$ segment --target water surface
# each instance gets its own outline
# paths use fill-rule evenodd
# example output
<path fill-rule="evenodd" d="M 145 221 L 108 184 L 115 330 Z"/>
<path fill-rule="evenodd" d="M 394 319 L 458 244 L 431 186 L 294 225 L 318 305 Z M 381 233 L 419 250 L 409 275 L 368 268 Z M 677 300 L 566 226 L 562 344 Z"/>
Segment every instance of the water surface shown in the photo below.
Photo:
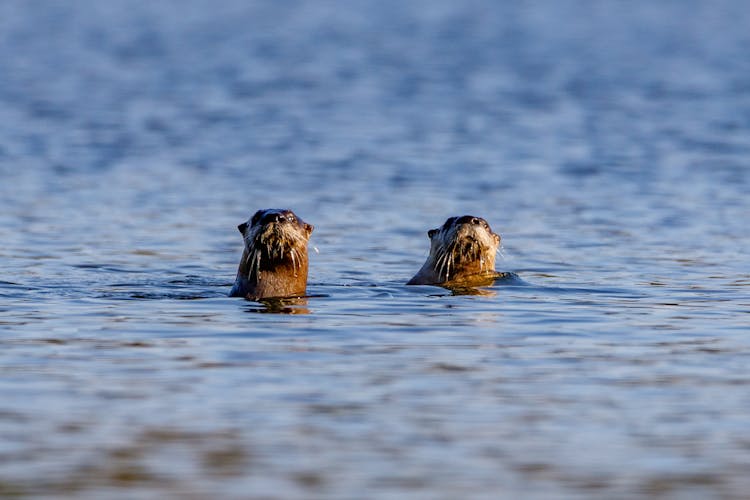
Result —
<path fill-rule="evenodd" d="M 748 227 L 750 179 L 750 9 L 741 1 L 508 3 L 431 1 L 399 2 L 105 2 L 5 1 L 0 8 L 0 213 L 0 496 L 107 498 L 204 497 L 249 498 L 499 498 L 743 497 L 750 488 L 750 424 Z M 272 311 L 260 304 L 227 297 L 242 249 L 236 226 L 259 208 L 288 207 L 314 226 L 307 305 Z M 498 270 L 516 272 L 523 282 L 500 281 L 481 295 L 454 295 L 438 287 L 404 287 L 428 254 L 427 231 L 454 215 L 482 215 L 504 239 Z"/>

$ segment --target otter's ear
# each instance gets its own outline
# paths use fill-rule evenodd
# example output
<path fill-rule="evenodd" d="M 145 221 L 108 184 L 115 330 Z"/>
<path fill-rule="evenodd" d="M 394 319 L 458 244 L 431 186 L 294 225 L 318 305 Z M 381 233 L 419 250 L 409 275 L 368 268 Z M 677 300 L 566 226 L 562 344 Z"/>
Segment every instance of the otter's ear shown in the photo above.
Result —
<path fill-rule="evenodd" d="M 427 232 L 429 238 L 431 239 L 438 233 L 439 229 L 432 229 Z"/>
<path fill-rule="evenodd" d="M 314 229 L 314 226 L 310 224 L 306 223 L 304 224 L 304 228 L 308 236 L 308 238 L 313 231 Z"/>
<path fill-rule="evenodd" d="M 240 233 L 244 235 L 245 232 L 248 226 L 248 224 L 247 223 L 243 223 L 238 225 L 238 229 Z"/>

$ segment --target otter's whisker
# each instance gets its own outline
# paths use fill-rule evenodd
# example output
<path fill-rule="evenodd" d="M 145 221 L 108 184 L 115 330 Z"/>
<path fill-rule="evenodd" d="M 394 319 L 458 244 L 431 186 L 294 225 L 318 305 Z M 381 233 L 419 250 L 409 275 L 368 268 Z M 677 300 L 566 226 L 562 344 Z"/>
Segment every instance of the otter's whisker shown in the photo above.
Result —
<path fill-rule="evenodd" d="M 445 276 L 444 280 L 447 279 L 448 270 L 447 269 L 449 265 L 448 263 L 450 256 L 448 250 L 444 249 L 440 255 L 440 265 L 438 269 L 438 276 Z"/>
<path fill-rule="evenodd" d="M 448 256 L 447 260 L 447 264 L 445 274 L 445 281 L 449 280 L 451 268 L 455 268 L 456 250 L 455 245 L 450 245 L 447 252 L 446 252 Z"/>
<path fill-rule="evenodd" d="M 448 274 L 449 270 L 449 266 L 448 262 L 450 257 L 449 251 L 444 250 L 439 253 L 438 261 L 436 266 L 438 272 L 438 276 L 445 274 L 445 279 L 447 279 Z"/>
<path fill-rule="evenodd" d="M 247 262 L 248 266 L 247 271 L 248 278 L 251 278 L 253 276 L 254 272 L 255 263 L 257 250 L 253 250 L 248 256 Z"/>
<path fill-rule="evenodd" d="M 247 276 L 245 277 L 250 278 L 253 272 L 253 268 L 255 255 L 255 251 L 254 250 L 250 251 L 249 251 L 245 260 L 245 261 Z"/>
<path fill-rule="evenodd" d="M 295 277 L 297 277 L 297 271 L 298 267 L 297 258 L 297 251 L 293 248 L 290 252 L 294 273 Z M 301 267 L 301 263 L 300 261 L 300 265 Z"/>
<path fill-rule="evenodd" d="M 496 251 L 496 254 L 499 254 L 503 260 L 506 260 L 506 256 L 504 247 L 501 245 L 499 245 Z"/>

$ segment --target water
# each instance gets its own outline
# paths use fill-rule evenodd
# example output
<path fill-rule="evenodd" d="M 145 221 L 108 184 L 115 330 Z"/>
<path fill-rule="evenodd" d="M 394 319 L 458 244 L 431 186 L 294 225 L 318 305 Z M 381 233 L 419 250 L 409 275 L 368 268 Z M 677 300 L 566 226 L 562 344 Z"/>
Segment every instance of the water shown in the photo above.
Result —
<path fill-rule="evenodd" d="M 507 498 L 744 497 L 750 487 L 750 424 L 748 227 L 750 179 L 750 10 L 744 2 L 407 2 L 67 2 L 18 0 L 0 4 L 0 263 L 0 496 L 107 498 L 205 497 L 242 498 Z M 236 226 L 259 208 L 288 207 L 313 225 L 308 305 L 270 311 L 262 304 L 227 298 L 242 249 Z M 522 282 L 499 282 L 481 295 L 453 295 L 439 287 L 404 287 L 428 254 L 427 230 L 466 212 L 485 217 L 504 240 L 498 269 L 517 273 Z"/>

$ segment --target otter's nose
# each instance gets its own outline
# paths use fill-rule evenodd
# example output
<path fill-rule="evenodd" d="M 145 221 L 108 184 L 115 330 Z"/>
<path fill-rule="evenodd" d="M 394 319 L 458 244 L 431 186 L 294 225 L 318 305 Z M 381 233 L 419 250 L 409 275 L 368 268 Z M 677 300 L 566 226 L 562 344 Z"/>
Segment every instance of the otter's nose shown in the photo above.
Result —
<path fill-rule="evenodd" d="M 456 224 L 470 224 L 479 225 L 482 223 L 482 219 L 481 219 L 477 217 L 471 216 L 466 215 L 468 216 L 463 216 L 459 218 L 456 222 L 458 223 Z"/>
<path fill-rule="evenodd" d="M 266 224 L 282 222 L 286 220 L 285 214 L 273 213 L 269 213 L 262 218 L 261 223 L 265 225 Z"/>

